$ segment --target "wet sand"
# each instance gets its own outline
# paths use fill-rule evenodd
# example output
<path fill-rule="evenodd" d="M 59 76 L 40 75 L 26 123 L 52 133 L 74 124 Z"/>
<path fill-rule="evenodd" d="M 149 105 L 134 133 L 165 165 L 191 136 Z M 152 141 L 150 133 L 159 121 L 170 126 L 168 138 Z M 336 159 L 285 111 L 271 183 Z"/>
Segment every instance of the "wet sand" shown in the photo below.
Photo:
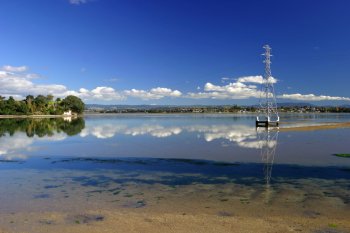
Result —
<path fill-rule="evenodd" d="M 325 130 L 342 128 L 349 128 L 350 126 L 350 122 L 342 122 L 340 123 L 325 123 L 318 125 L 303 126 L 291 127 L 283 127 L 283 124 L 285 123 L 281 123 L 281 128 L 280 126 L 279 131 L 283 132 L 292 131 L 306 131 Z"/>
<path fill-rule="evenodd" d="M 68 216 L 64 213 L 54 212 L 23 214 L 1 216 L 1 222 L 8 221 L 13 221 L 11 228 L 4 229 L 0 232 L 75 232 L 97 232 L 126 232 L 137 233 L 142 232 L 146 233 L 157 232 L 167 233 L 168 232 L 182 232 L 186 233 L 209 232 L 215 233 L 238 232 L 242 233 L 261 232 L 312 232 L 316 233 L 327 232 L 349 232 L 350 227 L 347 219 L 338 220 L 321 217 L 314 219 L 309 217 L 281 216 L 242 217 L 243 216 L 221 216 L 202 214 L 162 213 L 164 214 L 152 213 L 147 213 L 100 211 Z M 104 220 L 85 220 L 94 216 L 103 216 Z M 76 219 L 80 219 L 81 222 L 73 221 L 69 218 Z"/>
<path fill-rule="evenodd" d="M 50 185 L 36 183 L 38 177 L 32 176 L 32 184 L 25 186 L 26 180 L 22 180 L 21 192 L 16 194 L 13 190 L 18 184 L 9 185 L 5 197 L 1 198 L 2 208 L 0 215 L 0 232 L 27 232 L 31 233 L 50 232 L 136 232 L 211 232 L 215 233 L 234 232 L 296 232 L 325 233 L 350 232 L 350 212 L 348 184 L 348 180 L 338 180 L 334 190 L 329 190 L 329 186 L 334 184 L 333 180 L 314 179 L 300 180 L 289 180 L 276 186 L 266 186 L 262 184 L 248 185 L 236 184 L 229 182 L 222 184 L 195 184 L 185 185 L 139 184 L 131 182 L 120 184 L 111 183 L 103 187 L 85 186 L 65 180 L 63 176 Z M 151 176 L 145 176 L 143 180 L 151 180 Z M 47 190 L 41 190 L 39 185 L 44 185 Z M 17 203 L 10 202 L 13 197 Z M 39 174 L 45 178 L 45 173 Z M 63 182 L 64 186 L 59 185 Z"/>
<path fill-rule="evenodd" d="M 285 212 L 271 208 L 261 209 L 254 208 L 249 214 L 240 212 L 232 206 L 230 211 L 218 211 L 214 209 L 211 211 L 193 206 L 194 208 L 189 211 L 174 211 L 171 207 L 166 210 L 160 211 L 148 209 L 136 210 L 127 210 L 123 209 L 111 210 L 95 210 L 69 213 L 65 212 L 37 212 L 6 214 L 0 214 L 1 232 L 113 232 L 143 232 L 147 233 L 156 232 L 211 232 L 215 233 L 226 232 L 318 232 L 350 232 L 349 216 L 347 215 L 334 217 L 324 216 L 315 211 L 305 211 L 298 215 L 289 211 Z"/>

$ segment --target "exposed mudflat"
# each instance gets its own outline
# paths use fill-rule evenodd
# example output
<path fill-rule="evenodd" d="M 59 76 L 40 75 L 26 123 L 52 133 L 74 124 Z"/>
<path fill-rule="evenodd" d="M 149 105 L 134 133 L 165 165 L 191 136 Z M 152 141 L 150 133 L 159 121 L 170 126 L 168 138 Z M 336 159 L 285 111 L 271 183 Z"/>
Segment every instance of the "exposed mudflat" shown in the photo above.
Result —
<path fill-rule="evenodd" d="M 285 127 L 284 123 L 282 121 L 280 129 L 279 130 L 283 132 L 288 131 L 308 131 L 321 130 L 325 130 L 341 128 L 349 128 L 350 126 L 350 122 L 344 122 L 326 123 L 321 123 L 317 125 L 311 125 L 299 126 L 295 126 Z"/>

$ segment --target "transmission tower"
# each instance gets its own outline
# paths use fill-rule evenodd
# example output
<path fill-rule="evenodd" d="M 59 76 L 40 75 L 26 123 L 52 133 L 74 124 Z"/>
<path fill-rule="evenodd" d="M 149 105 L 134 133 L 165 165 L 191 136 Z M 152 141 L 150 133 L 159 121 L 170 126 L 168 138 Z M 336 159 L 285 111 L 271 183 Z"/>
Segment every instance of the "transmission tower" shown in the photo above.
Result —
<path fill-rule="evenodd" d="M 260 106 L 258 115 L 256 121 L 256 126 L 263 126 L 268 127 L 272 125 L 278 126 L 279 122 L 279 117 L 277 109 L 277 104 L 275 96 L 273 84 L 275 79 L 272 77 L 271 70 L 271 48 L 268 44 L 262 47 L 264 48 L 266 53 L 262 54 L 265 58 L 263 62 L 265 63 L 265 74 L 262 81 L 262 89 L 260 93 Z"/>

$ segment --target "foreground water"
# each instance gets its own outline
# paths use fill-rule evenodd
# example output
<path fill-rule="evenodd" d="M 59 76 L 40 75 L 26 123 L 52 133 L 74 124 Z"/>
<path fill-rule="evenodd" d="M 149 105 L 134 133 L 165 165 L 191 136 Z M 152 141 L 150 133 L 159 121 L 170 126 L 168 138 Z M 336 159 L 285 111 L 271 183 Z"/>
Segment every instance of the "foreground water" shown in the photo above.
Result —
<path fill-rule="evenodd" d="M 299 131 L 292 127 L 350 121 L 350 114 L 318 114 L 312 115 L 285 115 L 280 129 L 265 130 L 255 128 L 254 116 L 244 115 L 123 115 L 89 116 L 77 119 L 0 119 L 0 216 L 0 231 L 29 232 L 61 231 L 65 227 L 79 231 L 80 227 L 89 226 L 89 231 L 97 230 L 90 226 L 101 227 L 106 230 L 110 226 L 118 225 L 121 232 L 147 232 L 147 225 L 151 232 L 172 232 L 177 231 L 190 232 L 190 227 L 185 224 L 199 225 L 192 232 L 225 232 L 233 226 L 236 232 L 265 232 L 303 231 L 308 232 L 350 232 L 350 158 L 336 157 L 337 153 L 350 154 L 350 128 L 344 128 L 310 131 Z M 162 222 L 158 216 L 172 216 Z M 140 228 L 122 228 L 131 224 Z M 117 231 L 111 226 L 111 232 Z"/>

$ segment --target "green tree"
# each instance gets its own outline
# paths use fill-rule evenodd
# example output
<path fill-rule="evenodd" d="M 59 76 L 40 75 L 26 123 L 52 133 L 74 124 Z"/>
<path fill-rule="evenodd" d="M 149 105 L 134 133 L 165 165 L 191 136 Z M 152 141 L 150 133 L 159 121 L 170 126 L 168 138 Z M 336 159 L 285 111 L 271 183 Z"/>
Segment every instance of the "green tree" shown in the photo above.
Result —
<path fill-rule="evenodd" d="M 17 106 L 16 101 L 11 95 L 8 100 L 7 100 L 5 105 L 6 107 L 5 115 L 6 114 L 10 115 L 14 115 L 16 114 L 16 110 Z"/>
<path fill-rule="evenodd" d="M 30 95 L 27 95 L 25 101 L 27 105 L 28 109 L 28 113 L 29 111 L 32 115 L 33 114 L 35 110 L 34 107 L 33 103 L 34 99 L 34 96 Z"/>
<path fill-rule="evenodd" d="M 21 101 L 17 102 L 16 106 L 16 110 L 17 114 L 23 114 L 27 115 L 29 113 L 29 109 L 25 101 Z"/>
<path fill-rule="evenodd" d="M 45 113 L 46 111 L 46 109 L 45 108 L 48 102 L 47 98 L 46 97 L 42 95 L 37 95 L 39 96 L 35 97 L 34 101 L 35 107 L 36 112 Z"/>
<path fill-rule="evenodd" d="M 85 106 L 84 102 L 79 98 L 75 96 L 71 95 L 69 95 L 61 101 L 60 105 L 62 106 L 64 111 L 68 111 L 70 110 L 75 113 L 81 114 L 84 110 Z"/>
<path fill-rule="evenodd" d="M 50 94 L 46 96 L 46 99 L 49 101 L 53 101 L 54 97 L 52 94 Z"/>

